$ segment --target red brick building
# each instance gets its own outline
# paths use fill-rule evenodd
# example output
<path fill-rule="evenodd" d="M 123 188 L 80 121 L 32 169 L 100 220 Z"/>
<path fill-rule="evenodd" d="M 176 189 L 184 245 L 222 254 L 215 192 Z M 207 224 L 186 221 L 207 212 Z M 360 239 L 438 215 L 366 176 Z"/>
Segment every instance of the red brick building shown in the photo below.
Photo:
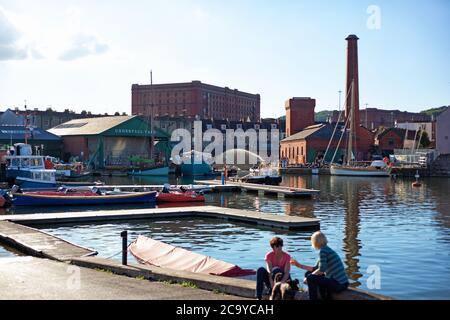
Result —
<path fill-rule="evenodd" d="M 151 109 L 155 118 L 166 117 L 178 117 L 221 120 L 260 122 L 260 95 L 243 92 L 236 89 L 224 88 L 203 83 L 199 81 L 193 81 L 189 83 L 181 83 L 146 85 L 132 84 L 132 115 L 138 115 L 151 116 Z"/>
<path fill-rule="evenodd" d="M 286 137 L 288 137 L 295 133 L 299 132 L 305 128 L 315 124 L 314 120 L 316 100 L 309 98 L 293 97 L 295 98 L 290 99 L 285 102 L 286 116 L 286 120 L 290 119 L 286 123 Z"/>
<path fill-rule="evenodd" d="M 401 149 L 403 148 L 406 130 L 397 128 L 390 128 L 383 131 L 376 136 L 375 144 L 378 146 L 381 151 L 392 151 L 395 149 Z"/>
<path fill-rule="evenodd" d="M 281 141 L 280 154 L 281 159 L 287 159 L 289 165 L 305 165 L 325 156 L 325 159 L 328 163 L 332 159 L 337 147 L 342 131 L 337 132 L 326 155 L 325 155 L 329 142 L 334 130 L 334 126 L 330 124 L 318 124 L 307 127 L 303 130 L 288 137 Z M 336 155 L 336 160 L 338 160 L 345 151 L 342 143 Z"/>
<path fill-rule="evenodd" d="M 315 100 L 308 98 L 294 98 L 286 101 L 286 138 L 281 141 L 280 155 L 282 159 L 288 159 L 290 165 L 299 165 L 313 162 L 319 158 L 325 157 L 326 162 L 330 162 L 337 148 L 335 161 L 338 161 L 344 153 L 349 127 L 345 128 L 343 122 L 332 139 L 335 125 L 325 124 L 314 125 L 314 116 Z M 358 49 L 357 42 L 359 38 L 353 34 L 346 38 L 347 42 L 347 92 L 353 92 L 346 101 L 345 109 L 346 120 L 350 114 L 352 103 L 354 108 L 352 127 L 352 131 L 354 135 L 354 142 L 353 147 L 356 152 L 355 156 L 357 161 L 370 159 L 371 153 L 374 148 L 374 133 L 360 125 L 360 119 L 363 117 L 359 109 L 359 84 L 358 61 Z M 338 143 L 341 135 L 344 135 L 340 145 Z M 326 153 L 327 148 L 331 139 L 330 150 Z M 354 101 L 351 101 L 350 96 L 353 96 Z"/>

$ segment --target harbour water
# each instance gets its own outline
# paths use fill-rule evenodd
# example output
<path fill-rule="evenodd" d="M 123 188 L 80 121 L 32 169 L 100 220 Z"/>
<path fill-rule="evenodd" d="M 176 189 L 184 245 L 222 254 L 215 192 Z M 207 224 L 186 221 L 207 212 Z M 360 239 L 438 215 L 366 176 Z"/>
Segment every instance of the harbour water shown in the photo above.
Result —
<path fill-rule="evenodd" d="M 271 213 L 321 218 L 321 229 L 328 237 L 330 247 L 334 248 L 342 258 L 353 286 L 402 299 L 450 299 L 450 179 L 424 179 L 422 187 L 418 188 L 411 187 L 412 180 L 400 179 L 395 181 L 388 178 L 359 178 L 320 176 L 305 176 L 285 175 L 282 185 L 319 189 L 322 193 L 313 199 L 292 199 L 243 193 L 207 194 L 207 204 Z M 257 268 L 264 265 L 264 254 L 271 249 L 267 242 L 276 234 L 285 240 L 285 250 L 304 264 L 314 264 L 318 253 L 312 249 L 309 240 L 311 232 L 275 230 L 217 220 L 199 219 L 176 219 L 176 220 L 124 223 L 107 223 L 43 228 L 48 232 L 82 245 L 98 250 L 101 257 L 110 257 L 120 252 L 121 245 L 119 233 L 128 229 L 131 240 L 141 234 L 233 263 L 245 268 Z M 132 181 L 127 178 L 113 178 L 107 183 L 126 183 L 153 184 L 166 182 L 141 179 Z M 48 208 L 34 208 L 25 211 L 10 209 L 7 213 L 49 212 Z M 293 269 L 294 277 L 302 279 L 302 272 L 298 269 Z M 76 211 L 93 209 L 77 207 Z M 379 288 L 376 278 L 379 270 Z M 120 260 L 120 254 L 112 258 Z M 58 207 L 52 211 L 62 211 Z"/>

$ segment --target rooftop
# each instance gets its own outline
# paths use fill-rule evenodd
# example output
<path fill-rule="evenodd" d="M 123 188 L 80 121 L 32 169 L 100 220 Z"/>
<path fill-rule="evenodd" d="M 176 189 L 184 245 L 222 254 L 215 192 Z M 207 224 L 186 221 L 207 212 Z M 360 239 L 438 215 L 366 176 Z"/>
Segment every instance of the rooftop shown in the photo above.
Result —
<path fill-rule="evenodd" d="M 110 129 L 123 123 L 136 117 L 137 116 L 112 116 L 110 117 L 89 118 L 83 119 L 78 119 L 72 120 L 57 126 L 48 130 L 50 132 L 59 136 L 66 136 L 89 135 L 95 135 L 100 134 Z"/>

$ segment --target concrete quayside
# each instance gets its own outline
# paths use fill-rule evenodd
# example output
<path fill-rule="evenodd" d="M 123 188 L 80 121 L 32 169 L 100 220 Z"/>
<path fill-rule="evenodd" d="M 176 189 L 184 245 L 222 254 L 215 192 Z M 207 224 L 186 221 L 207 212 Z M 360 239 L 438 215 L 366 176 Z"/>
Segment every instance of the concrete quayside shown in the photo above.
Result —
<path fill-rule="evenodd" d="M 211 207 L 199 207 L 203 210 L 189 208 L 189 212 L 184 212 L 180 209 L 176 210 L 170 209 L 141 209 L 145 212 L 124 212 L 118 211 L 114 213 L 108 211 L 89 213 L 70 213 L 6 216 L 0 216 L 0 242 L 8 245 L 32 256 L 66 262 L 82 268 L 101 270 L 120 275 L 124 275 L 128 277 L 173 283 L 189 283 L 200 290 L 207 290 L 226 294 L 242 298 L 254 298 L 255 282 L 250 280 L 221 277 L 167 269 L 157 267 L 134 264 L 123 265 L 115 261 L 93 257 L 97 252 L 92 249 L 82 247 L 36 229 L 21 224 L 33 225 L 71 223 L 76 223 L 116 219 L 141 218 L 139 219 L 178 217 L 206 214 L 209 218 L 213 214 L 219 216 L 255 223 L 257 214 L 265 226 L 276 228 L 293 226 L 298 227 L 297 223 L 302 222 L 307 223 L 302 227 L 318 227 L 318 219 L 309 220 L 304 218 L 267 215 L 239 210 Z M 355 289 L 350 289 L 343 293 L 335 296 L 334 299 L 355 300 L 383 300 L 391 298 Z M 299 294 L 299 299 L 305 299 L 305 294 Z M 170 299 L 178 298 L 170 295 L 163 298 Z M 205 299 L 216 299 L 217 297 L 205 296 Z M 102 285 L 104 279 L 95 285 Z M 148 288 L 153 288 L 151 281 Z M 118 294 L 117 298 L 124 297 Z M 263 219 L 266 215 L 269 219 Z M 223 296 L 225 300 L 229 296 Z"/>

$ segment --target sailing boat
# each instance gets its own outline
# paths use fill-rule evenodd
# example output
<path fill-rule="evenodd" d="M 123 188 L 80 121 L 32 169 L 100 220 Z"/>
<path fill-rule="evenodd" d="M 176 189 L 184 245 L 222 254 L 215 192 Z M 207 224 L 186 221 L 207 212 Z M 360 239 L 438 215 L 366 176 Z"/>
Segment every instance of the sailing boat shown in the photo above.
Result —
<path fill-rule="evenodd" d="M 131 170 L 128 174 L 132 176 L 168 176 L 169 172 L 169 167 L 166 164 L 158 166 L 141 170 Z M 152 70 L 150 73 L 151 83 L 150 87 L 151 95 L 151 111 L 150 109 L 151 115 L 150 121 L 151 127 L 151 142 L 150 159 L 154 159 L 154 146 L 155 148 L 154 139 L 154 126 L 153 107 L 154 109 L 153 100 L 153 83 Z"/>
<path fill-rule="evenodd" d="M 353 147 L 354 143 L 353 140 L 356 135 L 355 110 L 355 101 L 354 78 L 351 87 L 351 106 L 344 130 L 347 130 L 347 123 L 348 125 L 348 139 L 346 149 L 346 161 L 342 165 L 338 165 L 331 163 L 330 170 L 330 175 L 343 176 L 359 176 L 382 177 L 388 177 L 390 174 L 390 170 L 384 162 L 380 160 L 371 162 L 370 166 L 357 166 L 355 161 L 353 161 L 353 154 L 357 154 L 353 152 L 355 148 Z M 340 148 L 338 143 L 337 150 Z"/>

